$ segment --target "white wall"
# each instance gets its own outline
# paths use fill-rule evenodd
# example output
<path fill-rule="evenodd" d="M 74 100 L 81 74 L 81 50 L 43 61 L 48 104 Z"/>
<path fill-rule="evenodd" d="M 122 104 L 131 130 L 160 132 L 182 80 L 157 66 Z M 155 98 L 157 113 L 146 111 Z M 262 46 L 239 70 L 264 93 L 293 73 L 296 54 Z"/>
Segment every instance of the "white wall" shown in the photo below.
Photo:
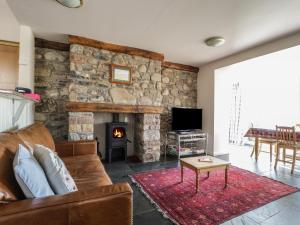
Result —
<path fill-rule="evenodd" d="M 19 24 L 17 20 L 10 9 L 8 5 L 6 0 L 0 0 L 0 40 L 4 40 L 9 41 L 19 42 L 19 35 L 20 33 Z"/>
<path fill-rule="evenodd" d="M 20 25 L 7 4 L 6 0 L 0 0 L 0 40 L 19 42 L 19 73 L 18 86 L 28 87 L 33 89 L 34 85 L 34 36 L 32 32 L 30 27 L 26 26 Z M 13 108 L 12 101 L 4 98 L 0 98 L 0 131 L 3 131 L 12 128 L 12 116 L 16 110 L 18 105 L 18 101 Z M 19 127 L 23 127 L 33 123 L 34 119 L 34 114 L 33 103 L 28 103 L 21 115 L 19 120 L 16 125 Z"/>
<path fill-rule="evenodd" d="M 208 151 L 210 154 L 215 155 L 222 154 L 222 149 L 214 149 L 214 82 L 214 73 L 216 69 L 253 58 L 284 49 L 295 46 L 300 45 L 300 32 L 268 43 L 267 43 L 245 51 L 227 57 L 207 64 L 200 67 L 198 78 L 198 87 L 197 92 L 198 98 L 198 107 L 203 108 L 203 130 L 209 133 Z M 215 47 L 215 51 L 219 50 Z"/>
<path fill-rule="evenodd" d="M 34 90 L 34 55 L 35 51 L 34 42 L 34 35 L 30 27 L 29 26 L 21 25 L 20 28 L 20 36 L 19 57 L 19 78 L 18 85 L 24 87 L 30 88 L 30 89 Z"/>

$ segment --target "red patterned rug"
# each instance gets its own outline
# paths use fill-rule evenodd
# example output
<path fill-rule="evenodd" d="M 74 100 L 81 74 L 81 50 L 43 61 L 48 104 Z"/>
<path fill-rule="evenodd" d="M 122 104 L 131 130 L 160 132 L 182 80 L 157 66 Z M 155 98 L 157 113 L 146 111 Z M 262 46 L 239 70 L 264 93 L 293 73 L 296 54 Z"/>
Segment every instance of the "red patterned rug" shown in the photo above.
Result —
<path fill-rule="evenodd" d="M 187 225 L 216 225 L 249 211 L 287 195 L 298 191 L 299 189 L 236 167 L 231 166 L 229 170 L 228 188 L 224 189 L 224 171 L 216 171 L 211 173 L 209 178 L 206 178 L 206 174 L 202 174 L 199 180 L 200 184 L 200 190 L 198 194 L 195 193 L 195 174 L 191 169 L 184 168 L 184 181 L 180 184 L 180 168 L 176 168 L 140 173 L 131 176 L 132 180 L 136 183 L 144 193 L 157 207 L 162 213 L 176 224 Z"/>

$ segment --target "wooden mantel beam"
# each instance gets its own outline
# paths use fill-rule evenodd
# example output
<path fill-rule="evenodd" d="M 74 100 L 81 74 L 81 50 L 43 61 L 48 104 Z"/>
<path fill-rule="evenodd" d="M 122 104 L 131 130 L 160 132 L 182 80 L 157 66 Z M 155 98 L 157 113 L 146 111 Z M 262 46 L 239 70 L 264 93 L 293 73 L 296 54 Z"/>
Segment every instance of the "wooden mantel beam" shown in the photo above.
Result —
<path fill-rule="evenodd" d="M 63 43 L 51 41 L 39 38 L 35 38 L 35 47 L 46 48 L 57 50 L 64 51 L 69 51 L 70 47 L 70 45 L 66 43 Z"/>
<path fill-rule="evenodd" d="M 111 103 L 97 103 L 77 102 L 67 102 L 66 105 L 66 110 L 70 112 L 100 112 L 121 113 L 142 113 L 157 114 L 161 114 L 163 111 L 163 107 L 157 106 L 136 105 L 115 104 Z"/>
<path fill-rule="evenodd" d="M 188 65 L 181 64 L 165 61 L 162 63 L 162 67 L 168 68 L 175 69 L 183 71 L 189 71 L 187 72 L 197 73 L 199 72 L 199 68 L 197 67 L 192 66 Z"/>
<path fill-rule="evenodd" d="M 140 49 L 131 47 L 123 46 L 115 44 L 108 43 L 91 39 L 88 38 L 71 35 L 69 35 L 69 44 L 78 44 L 97 48 L 111 51 L 116 52 L 123 53 L 131 55 L 139 56 L 152 59 L 155 60 L 163 61 L 164 59 L 164 55 L 160 53 Z"/>

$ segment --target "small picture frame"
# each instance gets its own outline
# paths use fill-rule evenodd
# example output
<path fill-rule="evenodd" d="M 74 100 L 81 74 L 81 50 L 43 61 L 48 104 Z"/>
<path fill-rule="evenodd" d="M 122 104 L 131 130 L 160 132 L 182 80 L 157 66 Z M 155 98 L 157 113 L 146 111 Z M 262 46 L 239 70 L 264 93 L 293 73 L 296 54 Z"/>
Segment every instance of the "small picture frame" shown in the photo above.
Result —
<path fill-rule="evenodd" d="M 127 85 L 131 84 L 131 68 L 126 66 L 122 66 L 113 64 L 111 64 L 111 83 L 122 84 L 127 84 Z"/>

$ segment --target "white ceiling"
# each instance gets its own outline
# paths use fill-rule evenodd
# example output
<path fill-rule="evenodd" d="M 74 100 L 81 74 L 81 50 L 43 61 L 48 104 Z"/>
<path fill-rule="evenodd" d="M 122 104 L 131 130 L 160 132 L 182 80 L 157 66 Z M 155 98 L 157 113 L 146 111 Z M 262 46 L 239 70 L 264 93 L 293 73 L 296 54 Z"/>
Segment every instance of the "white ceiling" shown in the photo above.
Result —
<path fill-rule="evenodd" d="M 18 21 L 16 19 L 7 4 L 6 0 L 0 0 L 0 40 L 13 41 L 18 42 L 19 40 L 19 36 L 20 30 Z"/>
<path fill-rule="evenodd" d="M 300 0 L 177 0 L 84 0 L 83 8 L 75 9 L 69 9 L 60 5 L 54 0 L 9 0 L 8 2 L 19 23 L 31 26 L 36 35 L 45 38 L 55 40 L 66 40 L 66 36 L 61 34 L 72 34 L 112 43 L 134 47 L 164 53 L 166 60 L 179 63 L 194 65 L 200 65 L 214 60 L 300 30 Z M 226 42 L 224 46 L 215 48 L 205 46 L 203 40 L 214 35 L 225 36 Z"/>

